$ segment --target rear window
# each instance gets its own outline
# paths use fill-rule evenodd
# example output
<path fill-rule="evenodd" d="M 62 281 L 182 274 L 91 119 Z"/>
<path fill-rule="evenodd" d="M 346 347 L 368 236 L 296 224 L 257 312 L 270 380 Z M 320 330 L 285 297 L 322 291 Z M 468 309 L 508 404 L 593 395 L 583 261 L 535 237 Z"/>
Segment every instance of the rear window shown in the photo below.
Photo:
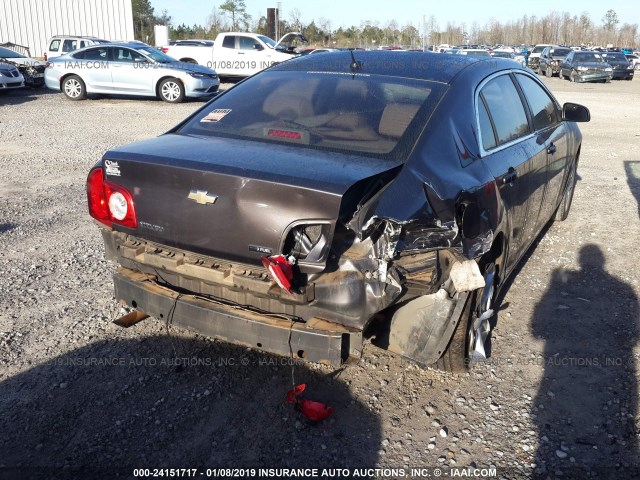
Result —
<path fill-rule="evenodd" d="M 402 159 L 415 142 L 444 87 L 426 81 L 402 78 L 364 75 L 346 75 L 327 72 L 302 72 L 272 71 L 251 78 L 212 101 L 182 128 L 180 133 L 199 135 L 227 136 L 255 141 L 287 143 L 303 147 L 370 154 L 387 158 Z"/>

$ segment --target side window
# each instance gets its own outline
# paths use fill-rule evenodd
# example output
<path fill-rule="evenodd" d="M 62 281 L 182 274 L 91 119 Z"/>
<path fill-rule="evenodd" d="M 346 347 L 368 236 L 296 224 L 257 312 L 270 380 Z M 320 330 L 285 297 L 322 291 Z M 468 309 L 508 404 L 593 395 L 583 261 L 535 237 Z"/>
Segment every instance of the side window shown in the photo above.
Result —
<path fill-rule="evenodd" d="M 480 128 L 480 132 L 483 146 L 484 150 L 489 150 L 495 147 L 496 145 L 495 133 L 484 102 L 480 97 L 478 107 Z"/>
<path fill-rule="evenodd" d="M 78 42 L 79 41 L 75 40 L 68 39 L 63 42 L 63 47 L 62 52 L 65 53 L 78 49 Z"/>
<path fill-rule="evenodd" d="M 49 51 L 53 51 L 56 52 L 59 50 L 61 41 L 59 40 L 61 39 L 54 39 L 51 43 L 49 47 Z"/>
<path fill-rule="evenodd" d="M 224 37 L 223 43 L 222 47 L 225 48 L 235 49 L 235 41 L 236 37 L 232 35 L 229 35 Z"/>
<path fill-rule="evenodd" d="M 253 50 L 256 43 L 255 39 L 248 37 L 240 36 L 239 39 L 240 40 L 239 44 L 239 48 L 242 50 Z"/>
<path fill-rule="evenodd" d="M 541 86 L 537 84 L 534 80 L 527 76 L 518 74 L 516 77 L 524 92 L 532 112 L 534 123 L 534 127 L 536 131 L 540 130 L 548 126 L 558 123 L 560 117 L 554 101 Z"/>
<path fill-rule="evenodd" d="M 143 59 L 144 57 L 136 52 L 127 48 L 115 47 L 113 54 L 113 61 L 119 62 L 123 62 L 132 63 L 137 59 Z"/>
<path fill-rule="evenodd" d="M 480 96 L 484 101 L 493 124 L 496 136 L 497 145 L 501 145 L 521 137 L 529 132 L 528 120 L 519 94 L 509 75 L 502 75 L 488 82 L 481 90 Z M 484 129 L 481 134 L 484 136 Z"/>
<path fill-rule="evenodd" d="M 87 50 L 83 52 L 82 51 L 84 60 L 107 61 L 108 59 L 108 52 L 107 48 L 101 47 L 103 48 L 96 48 Z M 74 56 L 77 58 L 77 55 Z"/>

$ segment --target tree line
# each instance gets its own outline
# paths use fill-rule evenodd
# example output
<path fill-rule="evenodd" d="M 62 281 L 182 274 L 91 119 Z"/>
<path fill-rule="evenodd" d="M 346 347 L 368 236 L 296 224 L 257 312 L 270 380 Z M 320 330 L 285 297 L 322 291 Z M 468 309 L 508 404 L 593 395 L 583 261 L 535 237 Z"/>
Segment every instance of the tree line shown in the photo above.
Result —
<path fill-rule="evenodd" d="M 278 30 L 282 34 L 295 31 L 302 32 L 313 46 L 326 46 L 376 48 L 380 46 L 400 46 L 416 48 L 443 44 L 458 45 L 465 44 L 492 45 L 534 45 L 540 43 L 574 45 L 635 47 L 639 45 L 638 24 L 621 21 L 615 11 L 611 9 L 605 12 L 599 22 L 594 21 L 587 13 L 575 14 L 554 11 L 543 15 L 524 15 L 519 19 L 503 22 L 492 19 L 484 25 L 474 22 L 470 25 L 452 22 L 441 25 L 434 15 L 424 15 L 418 22 L 401 25 L 394 19 L 383 23 L 365 20 L 349 27 L 340 26 L 335 29 L 330 19 L 323 17 L 306 22 L 300 9 L 294 8 L 286 15 L 279 15 Z M 135 39 L 153 44 L 153 24 L 169 25 L 171 40 L 195 38 L 214 40 L 218 33 L 229 31 L 249 31 L 267 35 L 267 16 L 255 18 L 248 14 L 244 0 L 226 0 L 214 9 L 203 24 L 185 25 L 174 25 L 166 10 L 159 15 L 155 13 L 149 0 L 133 0 Z"/>

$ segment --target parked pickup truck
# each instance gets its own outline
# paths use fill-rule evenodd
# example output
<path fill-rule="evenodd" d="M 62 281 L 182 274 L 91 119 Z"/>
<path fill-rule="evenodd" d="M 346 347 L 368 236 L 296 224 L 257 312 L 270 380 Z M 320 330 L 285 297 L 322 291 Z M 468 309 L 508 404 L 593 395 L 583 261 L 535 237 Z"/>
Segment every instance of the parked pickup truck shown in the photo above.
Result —
<path fill-rule="evenodd" d="M 263 35 L 244 32 L 227 32 L 218 34 L 213 45 L 209 45 L 205 42 L 182 42 L 161 47 L 162 52 L 180 61 L 199 64 L 215 70 L 222 77 L 247 77 L 274 64 L 290 59 L 295 54 L 294 47 L 295 42 L 307 43 L 307 39 L 300 33 L 289 33 L 282 37 L 277 43 L 272 39 Z"/>

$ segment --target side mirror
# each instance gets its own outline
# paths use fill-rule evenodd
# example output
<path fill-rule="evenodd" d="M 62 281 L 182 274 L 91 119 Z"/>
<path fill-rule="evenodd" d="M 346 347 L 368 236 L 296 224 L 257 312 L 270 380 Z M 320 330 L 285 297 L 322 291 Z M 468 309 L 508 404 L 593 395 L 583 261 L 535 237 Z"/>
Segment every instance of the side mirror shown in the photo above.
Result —
<path fill-rule="evenodd" d="M 134 57 L 133 59 L 135 63 L 147 63 L 147 59 L 143 57 Z"/>
<path fill-rule="evenodd" d="M 261 45 L 256 43 L 256 44 L 253 45 L 253 48 L 258 51 L 260 51 L 264 50 L 264 47 Z"/>
<path fill-rule="evenodd" d="M 590 112 L 588 108 L 584 106 L 577 104 L 568 102 L 563 105 L 562 116 L 563 120 L 567 121 L 576 122 L 590 122 Z"/>

